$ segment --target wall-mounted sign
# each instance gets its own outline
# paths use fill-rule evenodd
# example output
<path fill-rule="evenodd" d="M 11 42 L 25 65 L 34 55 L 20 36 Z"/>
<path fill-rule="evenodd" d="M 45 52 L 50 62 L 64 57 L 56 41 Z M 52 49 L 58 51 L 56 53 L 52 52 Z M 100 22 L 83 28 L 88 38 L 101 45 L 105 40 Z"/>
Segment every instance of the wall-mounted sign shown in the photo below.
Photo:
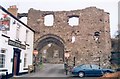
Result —
<path fill-rule="evenodd" d="M 18 42 L 12 40 L 8 40 L 8 45 L 14 46 L 17 47 L 24 49 L 26 49 L 26 45 L 24 45 Z"/>
<path fill-rule="evenodd" d="M 0 30 L 5 31 L 9 30 L 10 28 L 10 16 L 9 18 L 8 14 L 5 13 L 0 11 Z"/>

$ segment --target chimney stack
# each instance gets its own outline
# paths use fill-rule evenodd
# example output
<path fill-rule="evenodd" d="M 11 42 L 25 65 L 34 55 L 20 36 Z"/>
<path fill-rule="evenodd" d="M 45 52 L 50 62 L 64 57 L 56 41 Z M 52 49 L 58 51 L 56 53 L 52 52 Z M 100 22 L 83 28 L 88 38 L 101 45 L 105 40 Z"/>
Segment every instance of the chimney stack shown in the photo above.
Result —
<path fill-rule="evenodd" d="M 13 5 L 9 7 L 8 10 L 8 11 L 16 17 L 17 17 L 17 13 L 18 9 L 16 6 L 17 5 Z"/>

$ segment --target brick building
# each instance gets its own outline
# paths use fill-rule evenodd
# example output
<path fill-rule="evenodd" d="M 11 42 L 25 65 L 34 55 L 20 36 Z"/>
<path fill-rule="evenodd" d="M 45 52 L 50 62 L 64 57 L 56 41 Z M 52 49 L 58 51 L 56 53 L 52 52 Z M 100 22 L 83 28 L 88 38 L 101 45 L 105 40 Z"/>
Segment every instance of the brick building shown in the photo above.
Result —
<path fill-rule="evenodd" d="M 34 48 L 37 48 L 39 51 L 40 56 L 42 53 L 43 58 L 47 58 L 45 59 L 50 61 L 47 62 L 62 62 L 66 61 L 64 55 L 66 52 L 70 54 L 69 61 L 68 61 L 71 66 L 75 60 L 75 62 L 76 66 L 78 64 L 92 63 L 101 65 L 103 67 L 108 67 L 109 63 L 109 58 L 111 50 L 111 46 L 110 31 L 109 13 L 105 12 L 104 11 L 103 9 L 99 9 L 95 7 L 90 7 L 83 9 L 79 10 L 63 11 L 44 11 L 36 10 L 32 8 L 28 11 L 28 26 L 29 26 L 36 31 L 35 36 Z M 46 25 L 45 22 L 45 17 L 49 15 L 53 17 L 53 21 L 52 19 L 53 24 L 51 25 Z M 78 22 L 78 24 L 74 25 L 70 25 L 69 21 L 74 18 L 77 18 Z"/>

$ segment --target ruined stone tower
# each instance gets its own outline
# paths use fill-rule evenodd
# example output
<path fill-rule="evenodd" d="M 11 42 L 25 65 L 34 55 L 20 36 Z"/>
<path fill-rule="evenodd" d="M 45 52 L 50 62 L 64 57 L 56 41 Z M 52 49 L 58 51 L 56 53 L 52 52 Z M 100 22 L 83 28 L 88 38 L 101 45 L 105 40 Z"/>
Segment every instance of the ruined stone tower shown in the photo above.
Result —
<path fill-rule="evenodd" d="M 83 9 L 79 10 L 63 11 L 44 11 L 36 10 L 31 8 L 28 13 L 28 26 L 29 26 L 36 31 L 35 36 L 35 41 L 34 48 L 37 48 L 41 54 L 43 50 L 41 49 L 47 49 L 47 52 L 50 54 L 46 56 L 49 57 L 52 55 L 52 62 L 56 61 L 57 62 L 61 61 L 65 62 L 65 60 L 64 53 L 68 52 L 70 54 L 69 61 L 69 65 L 72 65 L 74 61 L 76 65 L 79 64 L 86 64 L 84 63 L 93 64 L 98 64 L 103 67 L 108 67 L 109 63 L 109 58 L 111 50 L 110 30 L 109 13 L 105 12 L 104 11 L 103 9 L 99 9 L 95 7 L 90 7 Z M 53 23 L 54 24 L 50 26 L 46 26 L 45 23 L 45 16 L 48 16 L 46 15 L 52 15 L 54 18 Z M 78 25 L 75 25 L 71 26 L 68 21 L 72 18 L 78 18 Z M 52 50 L 56 50 L 58 57 L 53 57 L 53 54 L 51 53 L 55 53 L 55 51 L 50 52 L 48 52 Z M 48 44 L 52 43 L 53 44 L 53 48 Z M 57 48 L 58 49 L 60 50 L 57 51 Z M 56 48 L 54 47 L 57 46 Z M 50 60 L 49 58 L 48 60 Z M 50 47 L 52 48 L 49 48 Z"/>

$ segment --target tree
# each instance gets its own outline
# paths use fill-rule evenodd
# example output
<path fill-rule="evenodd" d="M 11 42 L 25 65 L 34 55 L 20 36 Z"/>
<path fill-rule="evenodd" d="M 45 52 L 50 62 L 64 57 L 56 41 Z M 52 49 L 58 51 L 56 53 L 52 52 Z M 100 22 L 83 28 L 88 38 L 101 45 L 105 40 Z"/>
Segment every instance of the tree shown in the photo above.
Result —
<path fill-rule="evenodd" d="M 112 65 L 116 68 L 120 67 L 120 31 L 117 31 L 117 34 L 114 39 L 113 37 L 111 41 L 112 46 L 111 59 L 110 61 Z"/>
<path fill-rule="evenodd" d="M 117 50 L 115 51 L 120 52 L 120 29 L 119 31 L 118 29 L 117 34 L 115 37 L 117 40 Z"/>

